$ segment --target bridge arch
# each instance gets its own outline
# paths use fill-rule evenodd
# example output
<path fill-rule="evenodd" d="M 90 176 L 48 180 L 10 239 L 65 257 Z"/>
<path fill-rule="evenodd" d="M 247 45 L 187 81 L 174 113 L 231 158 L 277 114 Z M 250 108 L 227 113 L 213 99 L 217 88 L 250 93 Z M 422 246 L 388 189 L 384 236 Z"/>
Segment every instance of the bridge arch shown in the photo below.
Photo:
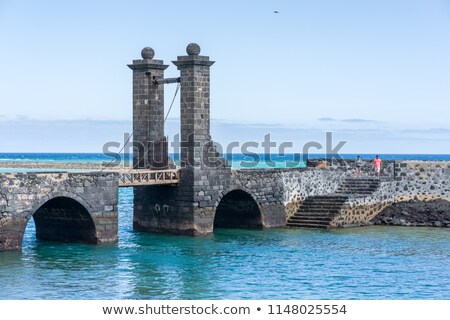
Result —
<path fill-rule="evenodd" d="M 35 202 L 29 211 L 27 216 L 27 220 L 29 220 L 37 210 L 47 202 L 52 199 L 60 197 L 69 198 L 70 198 L 76 201 L 86 208 L 90 214 L 93 212 L 92 206 L 84 199 L 78 195 L 67 191 L 62 191 L 58 192 L 53 192 L 46 195 Z"/>
<path fill-rule="evenodd" d="M 214 228 L 238 228 L 263 229 L 263 221 L 261 209 L 254 195 L 250 191 L 242 189 L 234 189 L 223 193 L 217 202 L 215 207 L 216 207 L 214 219 Z"/>
<path fill-rule="evenodd" d="M 33 217 L 36 227 L 36 237 L 39 239 L 55 241 L 68 242 L 98 243 L 96 223 L 93 214 L 92 207 L 82 198 L 77 195 L 65 191 L 49 194 L 42 198 L 34 204 L 28 213 L 26 219 L 27 223 Z"/>

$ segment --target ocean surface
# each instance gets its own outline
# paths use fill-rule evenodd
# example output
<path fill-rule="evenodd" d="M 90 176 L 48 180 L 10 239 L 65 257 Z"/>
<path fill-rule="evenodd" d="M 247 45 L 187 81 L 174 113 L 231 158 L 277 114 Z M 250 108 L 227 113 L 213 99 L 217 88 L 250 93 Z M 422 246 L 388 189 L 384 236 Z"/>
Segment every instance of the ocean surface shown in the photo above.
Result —
<path fill-rule="evenodd" d="M 380 226 L 342 229 L 327 231 L 300 229 L 240 230 L 236 229 L 216 229 L 211 236 L 195 238 L 191 237 L 145 233 L 132 230 L 133 195 L 131 188 L 121 188 L 119 192 L 119 243 L 111 245 L 66 244 L 36 240 L 33 220 L 29 221 L 25 234 L 22 252 L 0 252 L 0 299 L 450 299 L 450 229 L 394 227 Z M 435 155 L 423 156 L 432 160 L 450 160 Z M 27 159 L 36 159 L 36 155 L 26 155 Z M 78 155 L 82 160 L 87 157 Z M 59 161 L 55 155 L 53 161 Z"/>
<path fill-rule="evenodd" d="M 252 154 L 248 155 L 238 154 L 226 154 L 225 157 L 233 168 L 274 168 L 297 167 L 305 167 L 306 158 L 323 158 L 325 154 L 310 154 L 307 156 L 300 154 L 287 154 L 283 155 L 273 154 Z M 109 163 L 115 160 L 115 155 L 106 155 L 102 153 L 0 153 L 0 170 L 2 170 L 2 162 L 26 162 L 77 163 Z M 450 154 L 380 154 L 381 160 L 413 160 L 436 161 L 450 161 Z M 132 154 L 120 154 L 121 162 L 129 164 L 132 162 Z M 344 159 L 356 159 L 357 154 L 339 154 Z M 376 154 L 360 154 L 361 158 L 365 160 L 375 158 Z M 179 160 L 179 154 L 170 154 L 171 158 L 177 163 Z"/>

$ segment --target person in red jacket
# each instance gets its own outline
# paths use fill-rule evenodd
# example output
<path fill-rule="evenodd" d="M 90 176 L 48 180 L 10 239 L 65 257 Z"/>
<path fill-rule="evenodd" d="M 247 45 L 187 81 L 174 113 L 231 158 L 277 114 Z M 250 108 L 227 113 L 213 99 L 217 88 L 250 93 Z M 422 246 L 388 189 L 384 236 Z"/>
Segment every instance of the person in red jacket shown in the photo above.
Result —
<path fill-rule="evenodd" d="M 375 175 L 379 177 L 380 175 L 381 170 L 382 166 L 382 161 L 377 154 L 376 157 L 373 162 L 372 167 L 375 171 Z"/>

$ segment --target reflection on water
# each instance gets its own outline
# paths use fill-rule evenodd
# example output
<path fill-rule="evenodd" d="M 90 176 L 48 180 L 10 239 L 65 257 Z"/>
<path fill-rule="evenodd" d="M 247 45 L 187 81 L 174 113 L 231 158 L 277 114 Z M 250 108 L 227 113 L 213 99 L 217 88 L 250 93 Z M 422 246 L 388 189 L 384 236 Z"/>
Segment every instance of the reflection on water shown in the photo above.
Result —
<path fill-rule="evenodd" d="M 23 253 L 0 253 L 0 263 L 1 299 L 353 299 L 450 299 L 450 241 L 450 230 L 433 228 L 371 227 L 328 231 L 283 229 L 263 230 L 238 230 L 218 229 L 213 236 L 197 238 L 134 232 L 132 228 L 132 189 L 120 189 L 120 242 L 113 245 L 99 245 L 65 244 L 36 241 L 34 234 L 34 224 L 30 221 L 25 235 Z"/>

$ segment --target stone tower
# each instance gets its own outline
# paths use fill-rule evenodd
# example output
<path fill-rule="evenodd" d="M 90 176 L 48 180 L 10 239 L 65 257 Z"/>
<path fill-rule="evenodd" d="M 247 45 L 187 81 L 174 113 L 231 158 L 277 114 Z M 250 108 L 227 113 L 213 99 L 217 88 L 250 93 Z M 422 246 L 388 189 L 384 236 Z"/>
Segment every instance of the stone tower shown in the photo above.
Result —
<path fill-rule="evenodd" d="M 157 85 L 157 80 L 164 78 L 164 70 L 169 66 L 163 64 L 163 60 L 154 60 L 154 50 L 149 47 L 145 47 L 141 52 L 142 59 L 134 60 L 128 67 L 133 70 L 133 167 L 137 169 L 160 169 L 167 168 L 168 159 L 167 148 L 167 142 L 164 133 L 164 85 Z"/>
<path fill-rule="evenodd" d="M 203 150 L 210 146 L 207 144 L 211 141 L 210 130 L 210 67 L 215 63 L 206 56 L 199 56 L 200 48 L 198 44 L 190 43 L 186 49 L 188 56 L 179 56 L 177 60 L 173 62 L 180 71 L 181 85 L 180 118 L 181 123 L 180 134 L 181 143 L 180 158 L 184 166 L 189 167 L 198 167 L 204 165 Z"/>
<path fill-rule="evenodd" d="M 135 188 L 134 215 L 133 226 L 138 230 L 196 235 L 208 234 L 213 232 L 215 207 L 228 179 L 231 172 L 224 159 L 220 157 L 213 145 L 210 134 L 210 68 L 213 63 L 207 56 L 199 56 L 200 49 L 199 45 L 192 43 L 187 46 L 187 56 L 180 56 L 173 62 L 180 71 L 180 82 L 181 86 L 180 97 L 180 137 L 181 147 L 180 154 L 181 166 L 180 183 L 176 186 L 152 186 Z M 147 123 L 140 120 L 140 108 L 133 108 L 136 126 L 143 126 L 143 131 L 153 132 L 153 128 L 146 127 Z M 162 100 L 156 93 L 163 89 L 158 88 L 153 95 L 149 90 L 149 104 L 153 106 L 160 106 Z M 161 63 L 150 65 L 159 71 L 156 76 L 161 76 L 165 66 Z M 139 86 L 143 76 L 139 75 L 139 81 L 133 84 Z M 142 63 L 134 61 L 133 68 Z M 136 94 L 140 94 L 140 90 L 133 89 Z M 146 61 L 146 66 L 151 61 Z"/>

